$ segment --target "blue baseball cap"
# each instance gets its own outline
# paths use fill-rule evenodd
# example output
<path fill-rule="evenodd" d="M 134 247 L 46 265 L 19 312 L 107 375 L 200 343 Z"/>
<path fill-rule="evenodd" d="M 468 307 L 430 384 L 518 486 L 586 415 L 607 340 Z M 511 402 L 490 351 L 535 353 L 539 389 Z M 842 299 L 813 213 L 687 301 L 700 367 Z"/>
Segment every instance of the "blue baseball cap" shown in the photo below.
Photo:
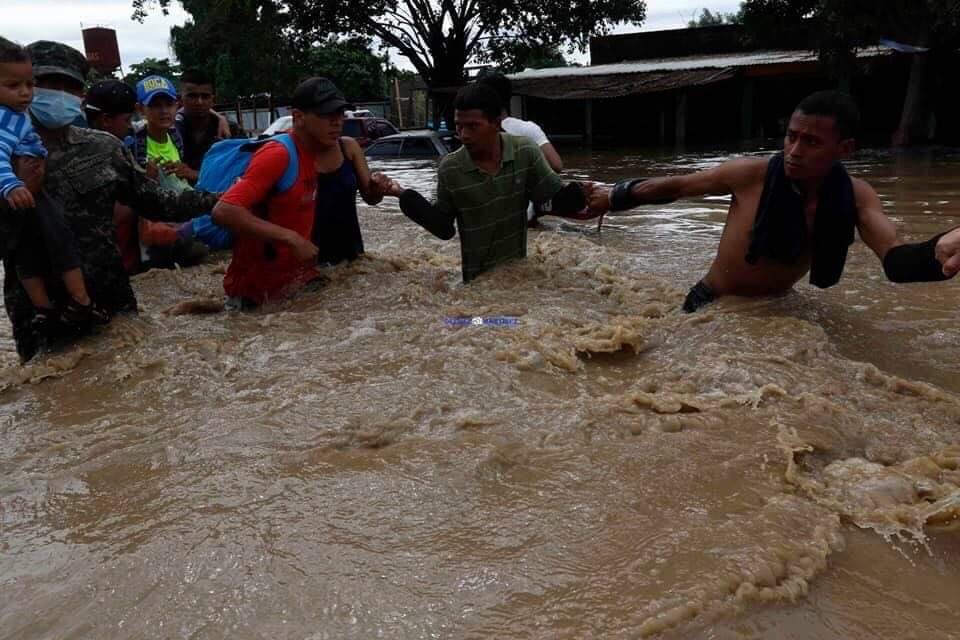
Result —
<path fill-rule="evenodd" d="M 177 92 L 175 87 L 171 81 L 164 77 L 157 75 L 153 75 L 144 78 L 136 84 L 137 101 L 144 105 L 149 105 L 154 98 L 159 95 L 165 95 L 173 100 L 177 100 Z"/>

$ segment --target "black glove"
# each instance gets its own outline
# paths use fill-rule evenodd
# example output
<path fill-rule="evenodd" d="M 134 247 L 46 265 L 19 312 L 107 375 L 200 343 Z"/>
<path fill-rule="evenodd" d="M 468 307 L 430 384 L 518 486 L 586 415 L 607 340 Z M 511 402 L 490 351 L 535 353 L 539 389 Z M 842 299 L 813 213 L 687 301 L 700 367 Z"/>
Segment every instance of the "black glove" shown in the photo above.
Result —
<path fill-rule="evenodd" d="M 562 187 L 550 200 L 533 204 L 538 215 L 554 215 L 562 217 L 568 217 L 581 211 L 586 208 L 587 202 L 581 184 L 577 182 L 569 182 Z"/>
<path fill-rule="evenodd" d="M 935 250 L 937 242 L 946 232 L 937 235 L 925 242 L 920 243 L 899 245 L 889 250 L 883 260 L 884 271 L 890 281 L 898 283 L 933 281 L 941 281 L 949 279 L 943 272 L 941 263 L 935 258 Z"/>
<path fill-rule="evenodd" d="M 676 200 L 672 198 L 651 199 L 649 198 L 638 198 L 632 194 L 632 187 L 637 184 L 644 182 L 648 178 L 631 179 L 623 180 L 615 184 L 610 195 L 611 211 L 620 211 L 633 208 L 640 205 L 655 204 L 667 204 Z"/>

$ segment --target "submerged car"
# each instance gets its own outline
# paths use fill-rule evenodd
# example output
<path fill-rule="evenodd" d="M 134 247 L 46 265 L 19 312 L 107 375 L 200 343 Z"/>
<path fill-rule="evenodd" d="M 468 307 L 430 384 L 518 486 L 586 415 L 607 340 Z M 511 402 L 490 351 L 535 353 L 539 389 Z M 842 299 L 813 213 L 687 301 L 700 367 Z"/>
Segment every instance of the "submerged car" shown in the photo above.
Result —
<path fill-rule="evenodd" d="M 418 130 L 416 131 L 408 131 L 382 138 L 368 146 L 365 153 L 368 158 L 382 159 L 403 158 L 425 159 L 442 157 L 452 151 L 453 141 L 446 141 L 444 135 L 430 130 Z"/>
<path fill-rule="evenodd" d="M 288 131 L 292 128 L 293 124 L 292 116 L 286 115 L 277 119 L 266 128 L 260 135 L 262 137 L 267 137 Z"/>
<path fill-rule="evenodd" d="M 369 111 L 359 111 L 357 112 L 348 112 L 344 119 L 342 134 L 355 139 L 361 147 L 365 147 L 374 141 L 383 137 L 398 134 L 398 129 L 386 119 L 366 116 Z M 288 115 L 277 119 L 263 132 L 262 136 L 269 136 L 288 131 L 292 128 L 293 124 L 292 116 Z"/>
<path fill-rule="evenodd" d="M 399 133 L 399 130 L 389 121 L 385 119 L 372 117 L 348 117 L 344 119 L 343 130 L 343 135 L 354 138 L 362 147 L 366 147 L 373 142 L 387 136 L 393 135 Z"/>

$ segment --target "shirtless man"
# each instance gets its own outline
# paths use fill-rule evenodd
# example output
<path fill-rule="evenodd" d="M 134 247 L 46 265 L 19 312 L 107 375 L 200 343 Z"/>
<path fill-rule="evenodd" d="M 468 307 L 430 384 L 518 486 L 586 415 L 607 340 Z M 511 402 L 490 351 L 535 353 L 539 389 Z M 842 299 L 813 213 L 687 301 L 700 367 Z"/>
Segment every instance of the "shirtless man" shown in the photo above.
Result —
<path fill-rule="evenodd" d="M 924 243 L 906 244 L 899 240 L 893 223 L 884 215 L 879 197 L 866 181 L 848 176 L 839 161 L 854 152 L 859 115 L 850 97 L 838 92 L 820 91 L 805 98 L 790 117 L 782 153 L 769 158 L 741 158 L 728 161 L 717 167 L 688 175 L 623 181 L 609 189 L 595 189 L 590 198 L 590 208 L 596 212 L 624 210 L 643 204 L 662 204 L 686 197 L 733 194 L 717 254 L 706 276 L 690 290 L 682 309 L 690 313 L 723 295 L 762 296 L 785 292 L 810 271 L 812 283 L 824 289 L 839 281 L 854 228 L 881 261 L 888 279 L 895 282 L 940 281 L 948 278 L 934 251 L 941 234 Z"/>

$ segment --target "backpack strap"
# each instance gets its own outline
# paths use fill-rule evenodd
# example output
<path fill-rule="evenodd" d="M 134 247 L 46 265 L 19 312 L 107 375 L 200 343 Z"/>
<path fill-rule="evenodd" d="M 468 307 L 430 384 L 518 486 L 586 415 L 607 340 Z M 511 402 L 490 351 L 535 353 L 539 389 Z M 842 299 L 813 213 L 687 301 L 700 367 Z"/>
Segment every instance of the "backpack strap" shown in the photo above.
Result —
<path fill-rule="evenodd" d="M 298 178 L 299 172 L 299 159 L 297 149 L 295 143 L 289 134 L 280 134 L 271 139 L 281 143 L 286 149 L 288 153 L 288 164 L 285 171 L 276 185 L 276 193 L 282 193 L 292 188 Z"/>
<path fill-rule="evenodd" d="M 173 143 L 180 157 L 181 161 L 185 163 L 184 159 L 185 153 L 185 147 L 183 138 L 179 130 L 175 125 L 168 130 L 168 136 Z"/>

